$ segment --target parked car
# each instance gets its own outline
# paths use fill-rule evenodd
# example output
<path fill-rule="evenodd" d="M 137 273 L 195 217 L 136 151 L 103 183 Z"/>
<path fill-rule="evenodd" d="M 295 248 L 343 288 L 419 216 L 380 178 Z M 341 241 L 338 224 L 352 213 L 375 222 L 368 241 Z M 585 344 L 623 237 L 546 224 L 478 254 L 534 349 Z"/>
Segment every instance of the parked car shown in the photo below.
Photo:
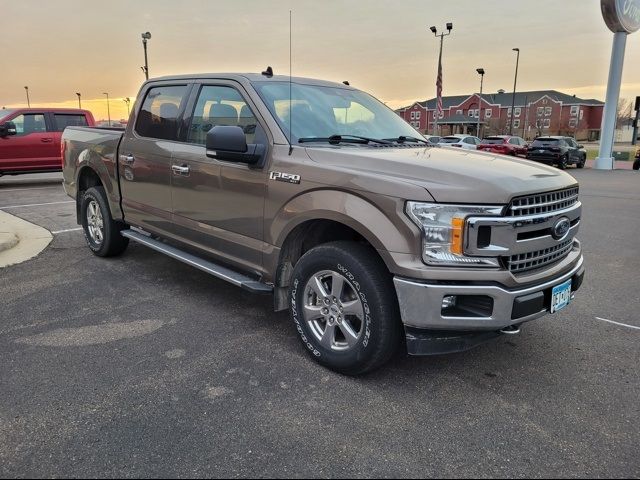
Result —
<path fill-rule="evenodd" d="M 75 109 L 60 109 L 32 108 L 30 109 L 6 109 L 0 110 L 0 176 L 4 174 L 19 174 L 62 171 L 61 139 L 63 130 L 68 126 L 91 126 L 95 124 L 93 116 L 90 111 Z"/>
<path fill-rule="evenodd" d="M 501 154 L 526 157 L 528 150 L 528 145 L 522 137 L 503 135 L 493 136 L 484 138 L 478 148 L 478 150 Z"/>
<path fill-rule="evenodd" d="M 64 153 L 63 187 L 76 204 L 77 220 L 82 226 L 89 249 L 98 257 L 118 256 L 133 240 L 251 292 L 272 295 L 275 311 L 289 309 L 293 330 L 312 359 L 344 374 L 362 374 L 384 364 L 404 342 L 410 355 L 439 354 L 465 350 L 504 333 L 518 333 L 522 324 L 567 306 L 582 283 L 584 270 L 581 244 L 576 238 L 582 216 L 577 183 L 572 176 L 547 166 L 515 161 L 503 156 L 435 147 L 377 99 L 351 87 L 326 81 L 253 74 L 205 74 L 161 77 L 144 82 L 125 131 L 69 126 L 63 134 Z M 66 269 L 88 268 L 84 261 Z M 130 275 L 135 275 L 136 262 L 130 262 Z M 358 115 L 342 113 L 353 107 Z M 108 285 L 110 295 L 120 287 Z M 209 348 L 217 348 L 213 337 Z"/>
<path fill-rule="evenodd" d="M 572 137 L 555 136 L 537 137 L 528 148 L 527 159 L 552 165 L 557 165 L 559 169 L 564 169 L 569 165 L 574 165 L 578 168 L 583 168 L 586 162 L 587 156 L 586 151 Z"/>
<path fill-rule="evenodd" d="M 633 169 L 635 170 L 639 170 L 640 168 L 640 147 L 637 147 L 636 150 L 635 159 L 633 165 Z"/>
<path fill-rule="evenodd" d="M 461 148 L 467 150 L 476 150 L 478 145 L 480 144 L 480 139 L 474 136 L 459 134 L 443 137 L 440 139 L 439 144 L 448 147 L 456 147 Z"/>
<path fill-rule="evenodd" d="M 424 137 L 430 142 L 434 144 L 438 144 L 440 141 L 442 137 L 433 135 Z"/>

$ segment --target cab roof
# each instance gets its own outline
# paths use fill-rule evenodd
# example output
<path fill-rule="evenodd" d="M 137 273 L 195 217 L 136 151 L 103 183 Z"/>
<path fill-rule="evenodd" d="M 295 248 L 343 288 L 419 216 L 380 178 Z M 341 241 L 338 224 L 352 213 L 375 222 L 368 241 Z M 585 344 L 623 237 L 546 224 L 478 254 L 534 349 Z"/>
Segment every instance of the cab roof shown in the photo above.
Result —
<path fill-rule="evenodd" d="M 154 78 L 149 80 L 149 83 L 160 81 L 183 80 L 232 80 L 240 82 L 244 82 L 248 81 L 252 83 L 263 82 L 289 82 L 290 77 L 286 75 L 274 75 L 270 77 L 257 73 L 199 73 L 197 74 L 175 75 Z M 291 77 L 292 83 L 348 89 L 355 89 L 343 83 L 333 82 L 317 79 L 301 77 Z"/>

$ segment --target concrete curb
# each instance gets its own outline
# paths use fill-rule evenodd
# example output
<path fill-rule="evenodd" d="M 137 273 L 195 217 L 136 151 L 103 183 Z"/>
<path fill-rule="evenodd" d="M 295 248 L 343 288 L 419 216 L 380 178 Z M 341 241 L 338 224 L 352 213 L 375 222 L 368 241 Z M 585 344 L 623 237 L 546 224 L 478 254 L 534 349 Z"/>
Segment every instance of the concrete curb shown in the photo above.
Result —
<path fill-rule="evenodd" d="M 47 247 L 53 238 L 51 234 L 48 230 L 0 210 L 0 268 L 21 263 L 35 257 Z"/>

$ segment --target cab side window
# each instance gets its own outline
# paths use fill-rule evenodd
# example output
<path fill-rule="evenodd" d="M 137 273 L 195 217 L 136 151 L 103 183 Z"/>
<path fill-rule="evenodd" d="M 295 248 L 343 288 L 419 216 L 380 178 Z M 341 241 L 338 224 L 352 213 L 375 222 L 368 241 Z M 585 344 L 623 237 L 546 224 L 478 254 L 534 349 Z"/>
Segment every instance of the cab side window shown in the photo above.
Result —
<path fill-rule="evenodd" d="M 242 128 L 246 136 L 247 144 L 255 143 L 254 139 L 258 123 L 251 109 L 237 90 L 231 87 L 223 86 L 202 86 L 194 110 L 187 138 L 187 143 L 205 144 L 207 134 L 214 126 L 238 126 Z"/>
<path fill-rule="evenodd" d="M 178 136 L 178 119 L 179 113 L 183 104 L 186 100 L 187 86 L 162 86 L 151 88 L 147 93 L 137 118 L 135 130 L 140 136 L 159 139 L 172 140 L 177 140 Z"/>
<path fill-rule="evenodd" d="M 47 131 L 46 128 L 45 116 L 42 114 L 33 114 L 30 113 L 26 114 L 22 114 L 17 116 L 11 120 L 16 126 L 17 135 L 27 135 L 33 133 L 43 133 Z"/>

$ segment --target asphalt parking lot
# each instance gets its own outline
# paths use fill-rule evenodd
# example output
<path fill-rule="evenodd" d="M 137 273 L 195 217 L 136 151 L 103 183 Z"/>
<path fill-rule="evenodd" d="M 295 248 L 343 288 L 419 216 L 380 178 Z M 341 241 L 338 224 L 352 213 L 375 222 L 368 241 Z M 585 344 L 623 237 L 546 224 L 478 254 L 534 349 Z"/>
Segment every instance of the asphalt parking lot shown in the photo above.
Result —
<path fill-rule="evenodd" d="M 363 378 L 348 378 L 326 371 L 307 358 L 285 313 L 273 314 L 269 298 L 252 295 L 141 246 L 131 245 L 122 257 L 104 260 L 91 255 L 75 222 L 74 204 L 63 193 L 58 175 L 0 178 L 0 209 L 47 228 L 55 235 L 52 243 L 37 259 L 0 270 L 0 477 L 237 477 L 348 477 L 359 476 L 392 477 L 640 477 L 640 302 L 639 298 L 640 172 L 569 170 L 580 181 L 584 211 L 581 233 L 588 268 L 585 283 L 570 308 L 526 325 L 519 336 L 506 336 L 469 352 L 434 358 L 398 358 L 384 369 Z"/>

